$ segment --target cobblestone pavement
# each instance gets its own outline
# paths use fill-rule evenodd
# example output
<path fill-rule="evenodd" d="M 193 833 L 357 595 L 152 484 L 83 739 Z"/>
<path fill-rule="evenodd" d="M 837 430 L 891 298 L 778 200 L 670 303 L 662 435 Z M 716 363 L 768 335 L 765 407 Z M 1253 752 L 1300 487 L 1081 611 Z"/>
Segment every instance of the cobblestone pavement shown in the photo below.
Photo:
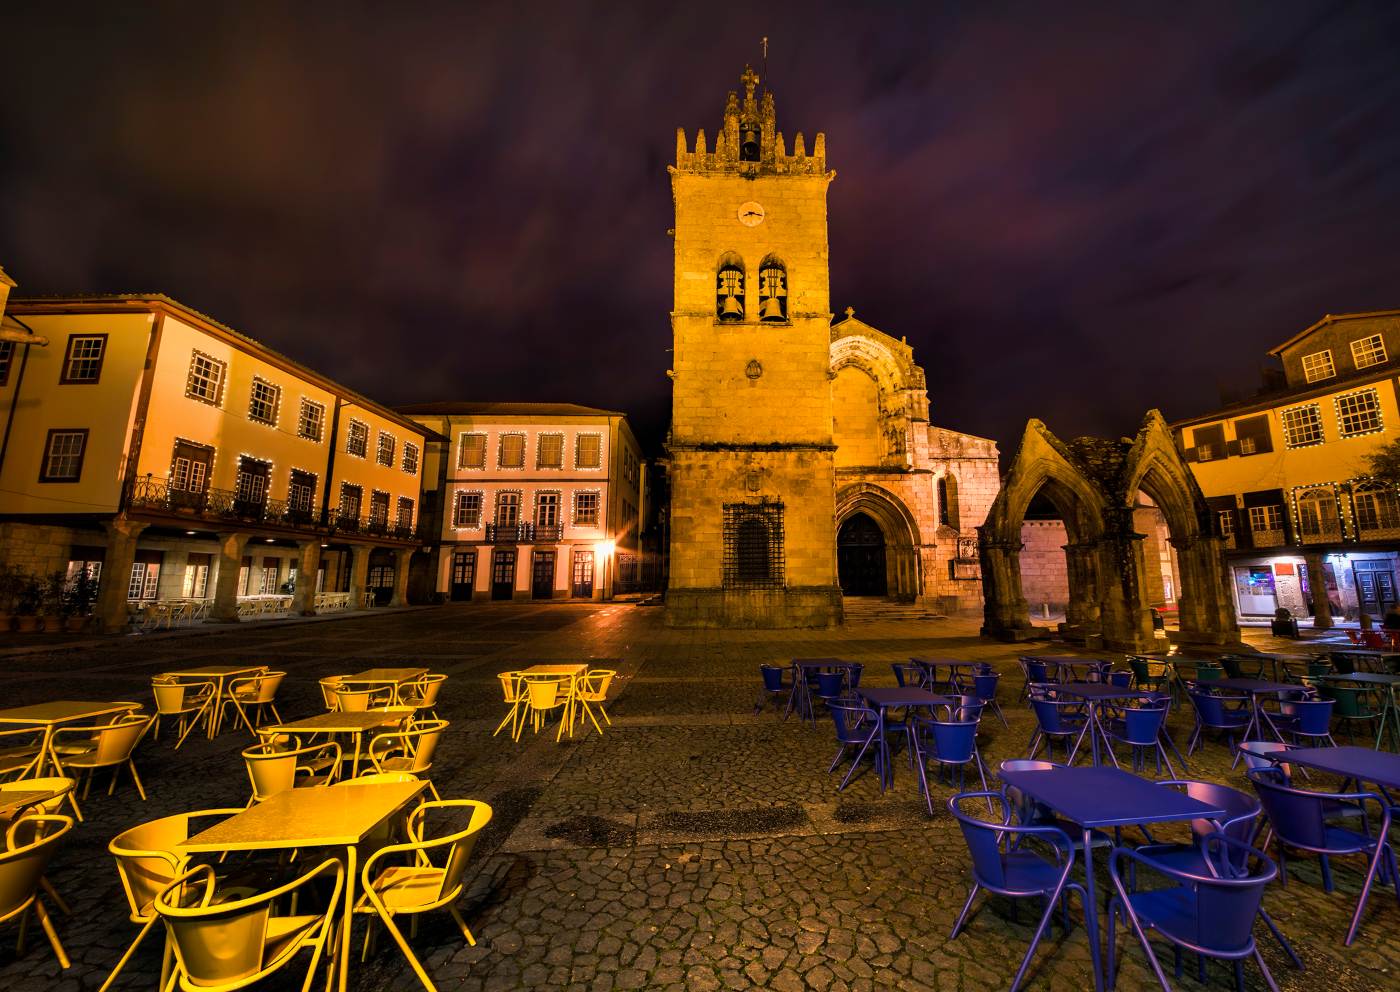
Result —
<path fill-rule="evenodd" d="M 986 716 L 980 747 L 991 772 L 1005 758 L 1024 755 L 1031 730 L 1013 657 L 1025 649 L 981 641 L 971 620 L 869 621 L 838 631 L 669 631 L 656 608 L 557 604 L 447 607 L 311 624 L 260 623 L 186 636 L 136 635 L 72 649 L 0 658 L 0 693 L 8 706 L 57 698 L 149 699 L 149 676 L 176 667 L 248 659 L 290 672 L 278 702 L 287 720 L 321 711 L 320 676 L 414 660 L 449 675 L 440 713 L 454 722 L 439 750 L 433 778 L 443 796 L 485 799 L 496 812 L 473 857 L 462 909 L 479 942 L 467 948 L 445 913 L 426 916 L 412 942 L 440 989 L 773 989 L 777 990 L 980 989 L 1007 985 L 1032 933 L 1034 909 L 985 900 L 960 938 L 947 938 L 968 889 L 967 849 L 942 804 L 955 788 L 935 783 L 936 815 L 928 818 L 909 767 L 900 755 L 893 789 L 883 796 L 869 773 L 838 794 L 829 722 L 813 727 L 752 710 L 761 662 L 833 655 L 866 662 L 865 684 L 894 684 L 889 663 L 922 654 L 991 660 L 1004 675 L 1001 693 L 1010 728 Z M 143 745 L 137 760 L 151 798 L 142 803 L 125 778 L 110 798 L 99 778 L 80 824 L 48 873 L 74 912 L 57 923 L 74 967 L 61 973 L 36 926 L 16 956 L 11 923 L 0 937 L 0 990 L 96 990 L 135 933 L 106 844 L 121 829 L 170 812 L 244 804 L 249 788 L 238 752 L 250 739 L 230 729 L 213 742 L 193 737 L 176 753 L 168 736 Z M 1395 989 L 1400 965 L 1400 910 L 1391 889 L 1377 888 L 1355 946 L 1340 943 L 1362 878 L 1353 859 L 1338 859 L 1336 894 L 1324 895 L 1316 865 L 1294 861 L 1290 885 L 1271 889 L 1266 905 L 1305 959 L 1307 971 L 1298 973 L 1266 935 L 1261 950 L 1283 989 Z M 553 730 L 517 743 L 490 734 L 503 713 L 497 671 L 549 659 L 617 659 L 611 728 L 555 744 Z M 1026 988 L 1078 990 L 1092 986 L 1085 930 L 1078 923 L 1067 933 L 1054 928 L 1032 966 Z M 395 990 L 419 987 L 390 940 L 380 940 L 368 963 L 351 965 L 351 988 Z M 1213 743 L 1191 760 L 1190 775 L 1243 786 L 1222 745 Z M 159 970 L 159 947 L 151 940 L 124 973 L 119 988 L 152 988 Z M 1119 988 L 1146 988 L 1151 977 L 1136 942 L 1120 934 L 1125 957 Z M 1191 718 L 1176 712 L 1171 731 L 1184 748 Z M 1209 984 L 1228 988 L 1229 971 L 1212 964 Z M 1247 987 L 1265 987 L 1255 967 L 1248 965 Z M 271 987 L 299 987 L 293 974 Z"/>

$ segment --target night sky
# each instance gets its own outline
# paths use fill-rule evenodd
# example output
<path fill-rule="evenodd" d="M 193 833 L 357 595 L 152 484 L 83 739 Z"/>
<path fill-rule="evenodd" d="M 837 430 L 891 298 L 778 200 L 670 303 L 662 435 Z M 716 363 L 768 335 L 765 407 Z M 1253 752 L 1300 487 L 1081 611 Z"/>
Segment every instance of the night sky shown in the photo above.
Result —
<path fill-rule="evenodd" d="M 1212 409 L 1224 389 L 1254 389 L 1268 349 L 1327 313 L 1400 306 L 1400 3 L 1297 3 L 830 4 L 732 3 L 484 4 L 11 4 L 0 19 L 0 261 L 26 294 L 163 291 L 389 404 L 445 399 L 574 401 L 627 411 L 655 453 L 669 416 L 671 205 L 667 172 L 678 126 L 714 137 L 728 89 L 770 36 L 768 76 L 785 136 L 828 134 L 833 304 L 912 344 L 927 373 L 933 422 L 1014 445 L 1027 416 L 1039 416 L 1061 435 L 1130 433 L 1150 405 L 1175 418 Z"/>

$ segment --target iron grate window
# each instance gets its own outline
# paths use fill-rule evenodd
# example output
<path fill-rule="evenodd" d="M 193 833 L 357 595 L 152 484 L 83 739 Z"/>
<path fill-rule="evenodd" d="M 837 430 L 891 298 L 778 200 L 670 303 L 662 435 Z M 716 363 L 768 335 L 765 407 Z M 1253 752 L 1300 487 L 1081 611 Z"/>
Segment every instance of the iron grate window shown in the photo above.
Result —
<path fill-rule="evenodd" d="M 746 504 L 724 505 L 723 584 L 725 588 L 761 588 L 782 587 L 784 583 L 783 503 Z"/>

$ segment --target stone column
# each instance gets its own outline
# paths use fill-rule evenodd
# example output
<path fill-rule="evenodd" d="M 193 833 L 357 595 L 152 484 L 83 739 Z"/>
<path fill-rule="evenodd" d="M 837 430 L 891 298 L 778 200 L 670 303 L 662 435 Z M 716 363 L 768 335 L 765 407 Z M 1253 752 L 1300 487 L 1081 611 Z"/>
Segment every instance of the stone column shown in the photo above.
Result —
<path fill-rule="evenodd" d="M 219 622 L 239 622 L 237 601 L 238 582 L 243 556 L 251 535 L 244 533 L 229 533 L 217 534 L 219 550 L 215 594 L 209 618 Z"/>
<path fill-rule="evenodd" d="M 1332 629 L 1333 623 L 1330 602 L 1327 595 L 1324 566 L 1321 553 L 1312 551 L 1304 551 L 1304 558 L 1308 572 L 1311 597 L 1314 612 L 1313 621 L 1313 629 L 1318 630 Z"/>
<path fill-rule="evenodd" d="M 302 616 L 312 616 L 316 614 L 315 604 L 317 572 L 321 555 L 320 540 L 300 542 L 297 547 L 297 579 L 293 597 L 292 612 Z"/>
<path fill-rule="evenodd" d="M 132 567 L 134 563 L 138 538 L 148 525 L 131 521 L 123 516 L 103 523 L 107 542 L 94 612 L 98 629 L 105 633 L 119 632 L 128 626 L 127 596 Z"/>
<path fill-rule="evenodd" d="M 402 548 L 395 551 L 395 567 L 392 594 L 389 604 L 392 607 L 402 607 L 408 605 L 407 592 L 409 577 L 409 568 L 414 549 L 410 548 Z"/>
<path fill-rule="evenodd" d="M 349 580 L 349 590 L 352 610 L 359 610 L 364 608 L 364 600 L 366 589 L 370 555 L 374 549 L 367 545 L 351 545 L 348 552 L 351 557 L 351 568 Z"/>
<path fill-rule="evenodd" d="M 1069 594 L 1066 610 L 1066 624 L 1069 628 L 1090 631 L 1097 631 L 1100 620 L 1095 564 L 1095 548 L 1094 544 L 1071 543 L 1064 546 Z"/>
<path fill-rule="evenodd" d="M 1098 567 L 1102 635 L 1107 649 L 1131 653 L 1151 649 L 1156 641 L 1147 604 L 1142 600 L 1145 583 L 1142 536 L 1132 530 L 1130 512 L 1127 521 L 1116 521 L 1099 544 Z"/>
<path fill-rule="evenodd" d="M 984 622 L 982 634 L 1003 639 L 1017 639 L 1017 633 L 1031 629 L 1027 603 L 1022 592 L 1019 563 L 1020 541 L 1000 542 L 982 535 L 979 541 L 984 598 Z"/>

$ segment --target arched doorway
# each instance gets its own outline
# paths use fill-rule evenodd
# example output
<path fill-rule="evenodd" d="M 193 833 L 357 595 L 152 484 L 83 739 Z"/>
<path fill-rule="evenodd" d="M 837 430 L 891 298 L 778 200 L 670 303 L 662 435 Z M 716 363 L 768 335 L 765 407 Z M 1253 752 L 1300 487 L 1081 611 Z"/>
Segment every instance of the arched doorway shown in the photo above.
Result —
<path fill-rule="evenodd" d="M 844 596 L 883 596 L 887 594 L 887 578 L 884 534 L 878 524 L 866 513 L 856 513 L 843 522 L 839 529 L 837 539 L 839 583 Z"/>

